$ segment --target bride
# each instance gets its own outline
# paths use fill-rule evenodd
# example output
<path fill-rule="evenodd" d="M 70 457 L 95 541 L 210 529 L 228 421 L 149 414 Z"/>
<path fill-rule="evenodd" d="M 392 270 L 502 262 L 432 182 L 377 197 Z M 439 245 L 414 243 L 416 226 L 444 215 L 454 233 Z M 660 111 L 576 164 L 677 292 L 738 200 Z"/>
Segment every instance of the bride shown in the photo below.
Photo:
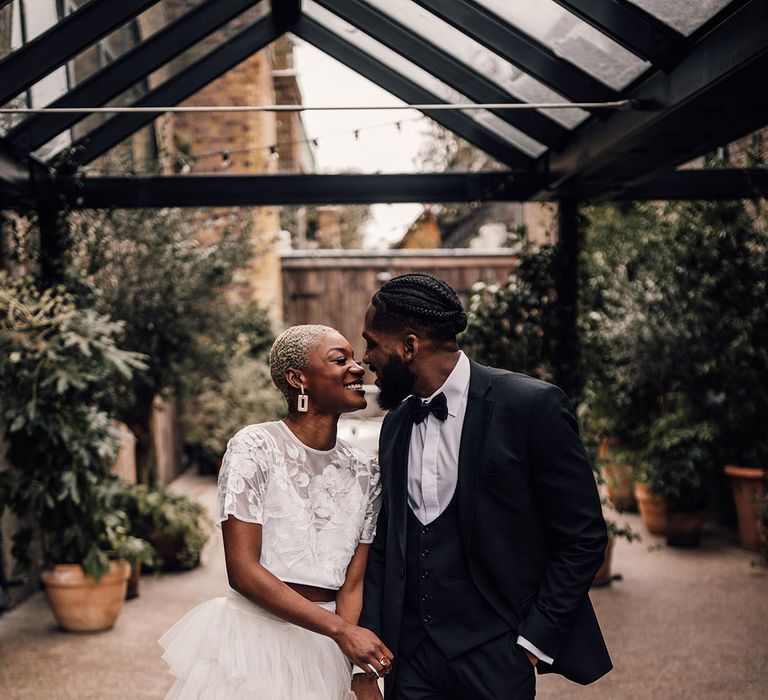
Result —
<path fill-rule="evenodd" d="M 391 669 L 392 653 L 373 633 L 357 625 L 362 603 L 363 577 L 381 498 L 377 458 L 335 437 L 339 415 L 366 407 L 362 385 L 363 369 L 354 359 L 350 343 L 334 329 L 314 324 L 290 327 L 277 338 L 268 355 L 272 379 L 288 401 L 289 413 L 284 420 L 246 426 L 229 440 L 218 481 L 218 520 L 222 529 L 229 589 L 226 596 L 209 600 L 185 615 L 159 641 L 176 681 L 166 698 L 231 700 L 257 698 L 272 700 L 350 700 L 356 696 L 350 691 L 352 662 L 371 674 L 384 675 Z"/>

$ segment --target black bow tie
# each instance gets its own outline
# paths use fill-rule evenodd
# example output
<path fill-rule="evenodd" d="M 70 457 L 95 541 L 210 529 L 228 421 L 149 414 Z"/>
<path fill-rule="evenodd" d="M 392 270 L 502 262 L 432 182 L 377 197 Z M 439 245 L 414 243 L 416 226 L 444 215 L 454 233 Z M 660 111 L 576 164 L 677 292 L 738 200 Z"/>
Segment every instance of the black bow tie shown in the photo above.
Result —
<path fill-rule="evenodd" d="M 447 401 L 445 395 L 441 392 L 430 401 L 424 404 L 418 396 L 409 396 L 408 402 L 411 418 L 415 424 L 421 423 L 431 412 L 439 421 L 445 421 L 448 415 Z"/>

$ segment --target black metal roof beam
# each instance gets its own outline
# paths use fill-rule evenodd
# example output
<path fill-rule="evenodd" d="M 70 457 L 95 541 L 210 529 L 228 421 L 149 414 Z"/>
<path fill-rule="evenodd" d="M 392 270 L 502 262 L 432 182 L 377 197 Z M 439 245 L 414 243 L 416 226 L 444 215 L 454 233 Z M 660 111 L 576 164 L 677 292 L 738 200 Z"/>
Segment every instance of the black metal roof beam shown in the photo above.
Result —
<path fill-rule="evenodd" d="M 31 177 L 29 163 L 13 146 L 7 143 L 4 139 L 0 139 L 0 209 L 17 201 L 21 201 L 30 195 Z"/>
<path fill-rule="evenodd" d="M 522 102 L 454 57 L 446 50 L 431 43 L 414 31 L 360 0 L 315 0 L 319 4 L 429 73 L 475 102 L 488 103 L 518 103 Z M 563 147 L 570 132 L 559 124 L 548 117 L 534 110 L 519 111 L 503 110 L 489 110 L 503 120 L 548 147 Z"/>
<path fill-rule="evenodd" d="M 616 100 L 617 94 L 614 90 L 574 64 L 559 57 L 543 44 L 479 6 L 464 0 L 413 0 L 418 4 L 506 60 L 573 102 L 595 102 Z"/>
<path fill-rule="evenodd" d="M 192 95 L 229 70 L 279 37 L 281 33 L 274 25 L 270 15 L 259 20 L 151 91 L 131 106 L 138 107 L 154 107 L 175 105 Z M 77 165 L 86 165 L 156 118 L 158 113 L 117 114 L 74 143 L 66 152 L 66 158 Z"/>
<path fill-rule="evenodd" d="M 670 73 L 657 73 L 630 95 L 651 108 L 616 112 L 600 123 L 587 125 L 563 152 L 550 153 L 549 164 L 551 182 L 550 189 L 569 196 L 583 190 L 594 192 L 627 186 L 679 165 L 766 125 L 768 121 L 768 91 L 756 88 L 764 83 L 768 68 L 768 1 L 753 0 L 696 42 L 688 55 Z M 540 192 L 536 198 L 550 199 L 552 192 Z"/>
<path fill-rule="evenodd" d="M 275 25 L 284 32 L 287 31 L 292 31 L 293 26 L 300 17 L 302 10 L 302 0 L 271 0 L 271 13 L 274 19 Z"/>
<path fill-rule="evenodd" d="M 524 200 L 533 187 L 529 175 L 518 179 L 509 172 L 484 173 L 340 175 L 197 175 L 173 176 L 58 178 L 56 185 L 58 194 L 63 195 L 73 208 L 125 208 L 286 205 L 310 204 L 405 203 L 506 200 L 511 201 Z"/>
<path fill-rule="evenodd" d="M 593 201 L 632 200 L 636 201 L 659 200 L 724 200 L 768 198 L 768 169 L 683 169 L 659 174 L 649 181 L 632 185 L 616 190 L 599 190 L 593 193 L 583 192 L 584 197 Z"/>
<path fill-rule="evenodd" d="M 0 105 L 31 86 L 86 48 L 140 13 L 159 0 L 122 0 L 118 4 L 112 0 L 92 0 L 61 20 L 53 27 L 0 61 Z"/>
<path fill-rule="evenodd" d="M 439 103 L 443 101 L 396 71 L 386 66 L 305 15 L 296 25 L 293 33 L 381 87 L 407 104 Z M 535 168 L 537 161 L 518 150 L 510 143 L 496 136 L 470 117 L 458 111 L 438 111 L 422 110 L 423 114 L 509 167 L 530 170 Z"/>
<path fill-rule="evenodd" d="M 223 25 L 251 6 L 258 4 L 261 0 L 208 0 L 156 33 L 139 45 L 79 84 L 48 106 L 52 108 L 87 106 L 101 106 Z M 8 133 L 7 138 L 20 148 L 29 152 L 39 148 L 60 133 L 85 118 L 86 114 L 59 114 L 41 115 L 30 116 Z"/>
<path fill-rule="evenodd" d="M 621 0 L 554 0 L 559 4 L 617 42 L 625 48 L 659 68 L 666 69 L 674 63 L 686 44 L 685 37 L 647 12 L 632 4 Z"/>

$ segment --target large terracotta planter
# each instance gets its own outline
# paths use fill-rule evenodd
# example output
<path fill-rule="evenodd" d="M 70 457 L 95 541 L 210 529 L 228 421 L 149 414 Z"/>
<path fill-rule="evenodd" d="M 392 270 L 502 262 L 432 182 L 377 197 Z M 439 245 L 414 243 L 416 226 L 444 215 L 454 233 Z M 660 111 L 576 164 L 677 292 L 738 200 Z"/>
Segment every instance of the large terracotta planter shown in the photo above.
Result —
<path fill-rule="evenodd" d="M 668 506 L 666 516 L 666 540 L 668 545 L 682 547 L 696 547 L 700 545 L 703 528 L 706 518 L 705 511 L 693 511 L 695 512 L 677 510 L 672 506 Z"/>
<path fill-rule="evenodd" d="M 760 530 L 758 522 L 758 515 L 765 493 L 765 483 L 766 473 L 764 469 L 727 465 L 724 470 L 730 478 L 736 508 L 740 538 L 742 547 L 751 550 L 758 550 L 760 546 Z"/>
<path fill-rule="evenodd" d="M 139 588 L 141 572 L 141 561 L 136 561 L 131 567 L 131 572 L 127 583 L 126 596 L 125 595 L 126 600 L 130 600 L 139 597 Z"/>
<path fill-rule="evenodd" d="M 606 547 L 604 560 L 593 580 L 592 586 L 595 587 L 609 585 L 613 579 L 611 570 L 612 562 L 612 555 L 615 541 L 615 537 L 609 537 L 607 547 Z"/>
<path fill-rule="evenodd" d="M 660 535 L 665 534 L 666 528 L 666 522 L 667 502 L 662 496 L 651 494 L 646 484 L 641 483 L 637 483 L 634 490 L 640 513 L 643 523 L 650 533 Z"/>
<path fill-rule="evenodd" d="M 633 490 L 633 467 L 629 464 L 612 461 L 611 456 L 612 449 L 616 442 L 614 438 L 606 438 L 601 441 L 598 452 L 598 456 L 602 478 L 605 482 L 609 500 L 618 511 L 637 511 L 637 504 Z"/>
<path fill-rule="evenodd" d="M 85 575 L 79 565 L 71 564 L 56 565 L 52 571 L 44 572 L 42 576 L 49 604 L 59 625 L 67 631 L 80 632 L 94 632 L 108 629 L 113 626 L 123 606 L 131 567 L 127 561 L 112 561 L 109 570 L 97 582 L 94 578 Z"/>

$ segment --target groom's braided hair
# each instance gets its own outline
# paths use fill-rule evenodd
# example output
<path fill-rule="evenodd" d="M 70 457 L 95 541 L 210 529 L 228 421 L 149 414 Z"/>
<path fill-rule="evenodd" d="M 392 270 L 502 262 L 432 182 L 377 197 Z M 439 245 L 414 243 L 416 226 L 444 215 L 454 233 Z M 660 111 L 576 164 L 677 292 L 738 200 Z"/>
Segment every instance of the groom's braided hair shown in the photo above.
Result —
<path fill-rule="evenodd" d="M 429 273 L 410 273 L 391 278 L 373 295 L 371 302 L 376 310 L 371 324 L 376 330 L 397 331 L 408 328 L 419 334 L 437 341 L 455 341 L 456 335 L 464 330 L 467 324 L 467 317 L 463 310 L 458 294 L 447 282 Z"/>

